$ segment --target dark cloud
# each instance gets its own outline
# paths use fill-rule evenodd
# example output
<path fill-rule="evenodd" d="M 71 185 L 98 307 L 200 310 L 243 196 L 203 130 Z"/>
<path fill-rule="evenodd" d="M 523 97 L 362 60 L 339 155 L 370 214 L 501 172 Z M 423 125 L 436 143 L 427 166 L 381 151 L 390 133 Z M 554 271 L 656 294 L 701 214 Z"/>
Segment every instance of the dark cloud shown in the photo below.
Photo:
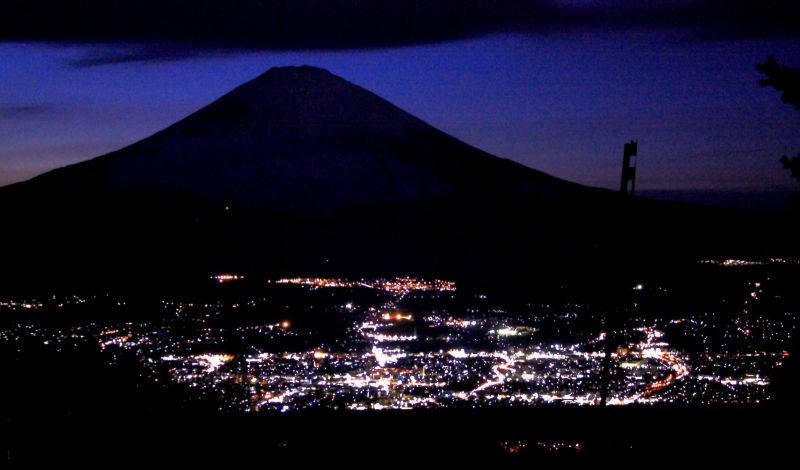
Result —
<path fill-rule="evenodd" d="M 71 44 L 115 44 L 113 49 L 99 48 L 74 64 L 79 66 L 138 61 L 174 60 L 202 54 L 254 50 L 327 50 L 373 48 L 433 43 L 508 31 L 545 33 L 573 28 L 605 29 L 644 28 L 682 29 L 689 37 L 701 39 L 753 37 L 800 37 L 797 0 L 675 0 L 587 2 L 547 0 L 129 0 L 85 0 L 80 2 L 59 0 L 5 0 L 0 17 L 0 41 L 41 41 Z"/>
<path fill-rule="evenodd" d="M 432 42 L 473 36 L 506 28 L 516 28 L 539 17 L 550 18 L 557 9 L 538 1 L 520 0 L 139 0 L 85 0 L 80 2 L 57 0 L 5 0 L 0 19 L 0 35 L 6 39 L 78 42 L 115 41 L 167 42 L 237 48 L 308 49 L 332 49 L 378 47 Z"/>
<path fill-rule="evenodd" d="M 582 25 L 595 28 L 617 29 L 634 28 L 683 30 L 689 39 L 712 40 L 769 37 L 800 38 L 800 2 L 793 0 L 663 0 L 638 1 L 620 1 L 602 6 L 591 6 L 570 9 L 572 24 L 576 26 Z"/>
<path fill-rule="evenodd" d="M 50 111 L 51 107 L 46 105 L 34 104 L 28 105 L 16 105 L 6 106 L 0 105 L 0 119 L 6 119 L 38 115 Z"/>
<path fill-rule="evenodd" d="M 153 42 L 152 43 L 120 45 L 110 45 L 96 44 L 80 57 L 69 62 L 70 65 L 77 68 L 138 62 L 146 62 L 157 63 L 188 59 L 200 56 L 205 57 L 217 55 L 229 55 L 242 50 L 242 48 L 220 48 L 211 44 L 204 47 L 193 44 L 163 42 L 165 43 Z"/>

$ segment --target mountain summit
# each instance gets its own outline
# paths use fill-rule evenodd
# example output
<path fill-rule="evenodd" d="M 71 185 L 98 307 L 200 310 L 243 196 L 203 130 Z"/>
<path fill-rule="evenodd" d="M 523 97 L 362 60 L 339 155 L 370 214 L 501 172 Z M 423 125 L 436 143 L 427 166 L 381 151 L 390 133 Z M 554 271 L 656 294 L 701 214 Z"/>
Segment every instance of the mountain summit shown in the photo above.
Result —
<path fill-rule="evenodd" d="M 143 281 L 170 284 L 227 271 L 274 275 L 303 274 L 381 275 L 408 274 L 434 275 L 460 279 L 558 279 L 553 273 L 581 274 L 595 283 L 641 266 L 656 270 L 660 261 L 695 260 L 696 253 L 723 252 L 726 246 L 739 246 L 742 221 L 707 209 L 623 197 L 610 191 L 584 187 L 488 154 L 438 130 L 370 92 L 324 70 L 307 66 L 274 68 L 164 130 L 123 149 L 0 189 L 0 212 L 5 220 L 0 242 L 7 252 L 0 269 L 0 285 L 125 285 L 142 289 Z"/>

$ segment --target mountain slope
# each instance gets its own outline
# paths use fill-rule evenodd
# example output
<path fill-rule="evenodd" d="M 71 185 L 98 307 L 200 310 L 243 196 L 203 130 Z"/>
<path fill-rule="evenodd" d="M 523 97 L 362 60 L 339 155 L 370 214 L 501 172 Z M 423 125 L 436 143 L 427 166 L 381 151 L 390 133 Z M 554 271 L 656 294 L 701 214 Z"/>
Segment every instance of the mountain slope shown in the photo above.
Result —
<path fill-rule="evenodd" d="M 556 278 L 564 274 L 601 277 L 697 256 L 760 247 L 757 241 L 730 236 L 743 220 L 727 212 L 620 197 L 617 193 L 576 185 L 480 151 L 432 127 L 373 94 L 325 71 L 311 67 L 274 68 L 188 117 L 146 139 L 115 152 L 0 189 L 0 211 L 6 223 L 0 242 L 9 251 L 0 269 L 0 285 L 74 285 L 172 283 L 224 270 L 271 274 L 419 274 L 466 278 Z"/>

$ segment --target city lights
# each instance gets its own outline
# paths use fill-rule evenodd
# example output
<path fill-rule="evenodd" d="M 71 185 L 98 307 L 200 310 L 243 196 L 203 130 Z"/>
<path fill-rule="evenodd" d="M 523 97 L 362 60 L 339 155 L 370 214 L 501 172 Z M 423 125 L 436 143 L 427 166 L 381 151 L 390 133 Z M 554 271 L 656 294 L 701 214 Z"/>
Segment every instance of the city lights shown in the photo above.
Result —
<path fill-rule="evenodd" d="M 2 342 L 34 337 L 41 347 L 58 350 L 92 343 L 109 362 L 126 355 L 137 359 L 144 379 L 157 381 L 165 374 L 174 386 L 184 386 L 188 393 L 219 401 L 220 409 L 232 412 L 285 411 L 318 408 L 365 410 L 565 404 L 588 406 L 600 404 L 607 332 L 603 326 L 605 319 L 588 305 L 568 301 L 555 313 L 551 304 L 529 305 L 525 309 L 495 305 L 486 294 L 465 293 L 457 309 L 444 302 L 456 293 L 454 283 L 407 278 L 381 279 L 295 278 L 268 283 L 269 295 L 228 301 L 185 302 L 163 299 L 158 307 L 165 315 L 159 320 L 59 327 L 22 324 L 0 332 Z M 757 313 L 761 302 L 770 302 L 770 284 L 761 279 L 745 284 L 739 298 L 747 302 L 750 312 L 722 318 L 712 311 L 675 318 L 652 316 L 631 317 L 614 332 L 615 347 L 611 352 L 609 405 L 672 403 L 753 403 L 769 400 L 770 373 L 789 356 L 785 349 L 795 330 L 796 320 L 792 312 L 770 316 Z M 125 300 L 77 297 L 1 300 L 0 309 L 37 313 L 65 305 L 81 308 L 101 301 L 125 309 Z M 290 300 L 270 303 L 288 285 L 303 286 L 303 314 L 343 322 L 336 339 L 295 320 Z M 220 282 L 242 279 L 237 275 L 214 276 Z M 243 324 L 223 320 L 234 312 Z M 352 289 L 365 289 L 354 303 Z M 701 345 L 687 350 L 686 341 Z M 523 448 L 509 443 L 508 452 Z M 273 317 L 268 321 L 257 320 L 263 314 Z M 657 286 L 642 293 L 660 291 Z"/>

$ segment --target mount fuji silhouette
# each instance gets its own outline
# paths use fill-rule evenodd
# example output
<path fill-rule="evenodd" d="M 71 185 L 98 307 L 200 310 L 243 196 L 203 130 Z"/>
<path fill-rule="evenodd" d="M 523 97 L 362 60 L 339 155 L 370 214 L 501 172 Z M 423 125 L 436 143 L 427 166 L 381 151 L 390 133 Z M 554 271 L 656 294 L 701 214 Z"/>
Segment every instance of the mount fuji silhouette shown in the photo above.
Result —
<path fill-rule="evenodd" d="M 482 151 L 436 129 L 372 93 L 322 69 L 304 66 L 274 68 L 171 126 L 126 148 L 0 189 L 0 207 L 6 224 L 0 242 L 8 254 L 0 271 L 0 280 L 7 284 L 40 285 L 169 283 L 222 271 L 274 274 L 422 274 L 459 278 L 511 276 L 571 271 L 589 262 L 601 271 L 623 258 L 638 263 L 683 259 L 740 244 L 725 236 L 732 214 L 707 208 L 627 198 L 613 192 L 571 183 Z"/>

